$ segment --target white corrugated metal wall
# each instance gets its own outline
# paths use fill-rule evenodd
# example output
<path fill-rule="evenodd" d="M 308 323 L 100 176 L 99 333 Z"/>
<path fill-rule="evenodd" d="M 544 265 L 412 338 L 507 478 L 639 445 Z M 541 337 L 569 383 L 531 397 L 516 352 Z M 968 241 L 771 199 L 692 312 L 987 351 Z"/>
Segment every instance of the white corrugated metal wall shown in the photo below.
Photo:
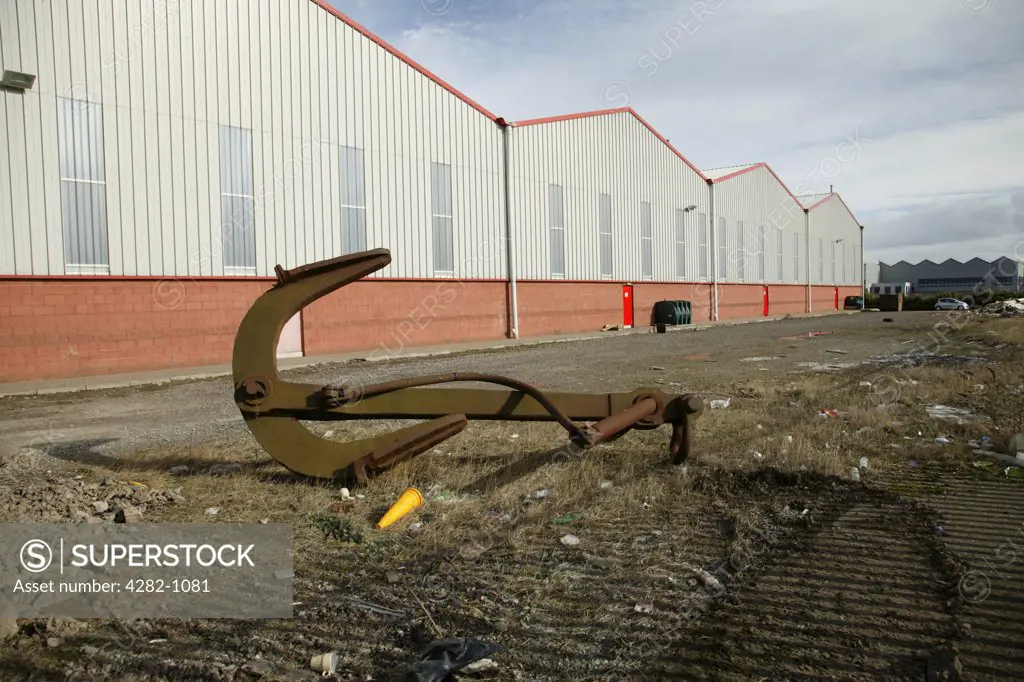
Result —
<path fill-rule="evenodd" d="M 517 275 L 520 279 L 614 280 L 635 281 L 699 281 L 698 216 L 710 214 L 707 183 L 629 111 L 616 113 L 514 127 L 511 131 L 510 158 L 510 202 Z M 602 237 L 609 216 L 611 229 L 610 271 L 601 264 L 608 264 L 607 237 Z M 564 268 L 552 267 L 552 253 L 564 252 Z M 646 213 L 650 210 L 650 233 L 646 232 Z M 610 204 L 610 211 L 602 210 L 602 204 Z M 683 213 L 691 205 L 697 209 Z"/>
<path fill-rule="evenodd" d="M 762 166 L 753 170 L 715 182 L 715 220 L 724 226 L 724 241 L 719 242 L 719 258 L 726 262 L 724 282 L 777 283 L 806 283 L 806 255 L 804 209 L 766 167 Z M 782 255 L 780 268 L 780 245 Z"/>
<path fill-rule="evenodd" d="M 809 213 L 809 223 L 812 247 L 812 273 L 815 284 L 834 284 L 842 286 L 858 286 L 861 282 L 861 233 L 859 224 L 837 195 L 833 196 L 815 207 Z M 820 246 L 823 257 L 819 263 L 817 250 Z"/>
<path fill-rule="evenodd" d="M 366 224 L 365 246 L 392 248 L 394 262 L 380 276 L 435 277 L 431 162 L 451 166 L 452 254 L 454 276 L 504 278 L 501 130 L 492 120 L 309 0 L 25 0 L 0 2 L 0 67 L 38 75 L 34 88 L 24 93 L 0 92 L 0 157 L 8 161 L 9 173 L 0 173 L 0 274 L 85 274 L 191 276 L 234 274 L 270 275 L 276 263 L 291 267 L 342 253 L 342 225 Z M 59 98 L 71 99 L 73 109 L 97 112 L 103 136 L 71 136 L 71 155 L 94 154 L 81 163 L 61 166 Z M 103 197 L 105 220 L 68 220 L 61 193 L 81 196 L 87 184 Z M 365 193 L 362 207 L 341 191 L 351 155 L 343 156 L 342 145 L 363 150 Z M 226 245 L 221 223 L 237 224 L 238 211 L 256 216 L 251 246 Z M 61 170 L 79 170 L 101 160 L 103 175 L 62 179 Z M 85 251 L 64 239 L 64 222 L 85 233 L 79 241 L 93 244 Z M 83 253 L 103 262 L 68 267 L 68 258 Z M 225 269 L 225 252 L 237 258 L 247 253 L 240 267 Z M 97 205 L 84 199 L 70 202 L 76 212 Z M 228 147 L 235 157 L 224 170 L 220 154 Z M 226 189 L 221 175 L 247 183 Z M 93 254 L 105 238 L 107 256 Z M 239 129 L 222 137 L 221 125 Z M 226 202 L 236 207 L 222 215 Z"/>

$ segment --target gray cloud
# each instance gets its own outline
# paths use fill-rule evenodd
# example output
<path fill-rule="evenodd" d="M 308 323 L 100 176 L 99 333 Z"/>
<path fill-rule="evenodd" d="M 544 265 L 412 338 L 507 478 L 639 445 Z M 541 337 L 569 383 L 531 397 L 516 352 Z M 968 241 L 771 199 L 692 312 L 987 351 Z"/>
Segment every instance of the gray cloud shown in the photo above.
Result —
<path fill-rule="evenodd" d="M 858 133 L 874 141 L 829 180 L 869 228 L 869 245 L 880 253 L 926 253 L 926 258 L 971 257 L 971 249 L 1002 250 L 1013 229 L 1021 233 L 1019 218 L 1009 217 L 1010 191 L 1024 185 L 1024 167 L 1016 157 L 1024 146 L 1024 89 L 1011 84 L 1024 81 L 1024 2 L 993 0 L 981 14 L 965 13 L 959 0 L 935 0 L 895 3 L 890 0 L 682 0 L 563 0 L 455 1 L 449 14 L 434 17 L 409 0 L 338 0 L 338 5 L 491 110 L 513 120 L 631 104 L 698 166 L 712 167 L 750 161 L 767 161 L 794 187 L 834 154 L 837 144 Z"/>

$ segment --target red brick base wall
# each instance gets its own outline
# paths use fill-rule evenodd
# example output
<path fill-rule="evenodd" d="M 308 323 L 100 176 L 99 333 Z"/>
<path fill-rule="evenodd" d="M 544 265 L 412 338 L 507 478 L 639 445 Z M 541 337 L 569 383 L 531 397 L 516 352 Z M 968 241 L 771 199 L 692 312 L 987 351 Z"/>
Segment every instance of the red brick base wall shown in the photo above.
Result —
<path fill-rule="evenodd" d="M 770 300 L 769 315 L 774 316 L 790 314 L 803 314 L 807 312 L 807 289 L 805 285 L 769 285 L 769 292 Z"/>
<path fill-rule="evenodd" d="M 239 322 L 255 299 L 271 284 L 263 281 L 123 280 L 0 280 L 0 382 L 70 377 L 229 363 Z"/>
<path fill-rule="evenodd" d="M 40 379 L 50 379 L 230 363 L 235 336 L 241 319 L 258 296 L 273 284 L 271 280 L 80 279 L 0 280 L 0 383 Z M 507 283 L 500 281 L 365 281 L 352 284 L 303 310 L 303 346 L 306 356 L 349 351 L 369 351 L 378 356 L 424 345 L 505 338 L 508 327 Z M 622 282 L 520 282 L 517 287 L 520 337 L 599 331 L 603 326 L 623 324 Z M 634 282 L 634 327 L 650 326 L 654 304 L 661 300 L 691 300 L 694 324 L 708 322 L 712 316 L 710 284 L 670 284 Z M 719 316 L 722 320 L 762 317 L 763 311 L 762 285 L 720 285 Z M 770 315 L 804 312 L 805 287 L 769 285 Z M 833 310 L 833 287 L 813 287 L 815 313 Z M 839 298 L 860 293 L 859 287 L 841 287 Z"/>
<path fill-rule="evenodd" d="M 812 313 L 821 313 L 835 310 L 835 289 L 831 286 L 812 286 Z"/>
<path fill-rule="evenodd" d="M 605 325 L 621 325 L 623 321 L 622 284 L 617 282 L 591 282 L 587 283 L 565 282 L 527 282 L 517 282 L 517 297 L 519 337 L 530 337 L 591 331 L 598 331 Z"/>
<path fill-rule="evenodd" d="M 726 320 L 745 319 L 763 316 L 764 301 L 762 285 L 723 284 L 718 287 L 719 295 L 718 307 L 719 311 L 719 320 Z"/>
<path fill-rule="evenodd" d="M 605 325 L 624 325 L 623 282 L 555 282 L 522 281 L 517 283 L 517 294 L 520 338 L 599 331 Z M 633 284 L 633 327 L 651 326 L 654 304 L 662 300 L 689 300 L 692 305 L 692 319 L 695 324 L 711 320 L 711 285 L 682 283 L 677 284 L 637 282 Z"/>
<path fill-rule="evenodd" d="M 417 281 L 363 281 L 350 285 L 310 305 L 303 312 L 304 352 L 309 355 L 372 349 L 375 358 L 419 346 L 506 338 L 507 283 L 503 282 Z"/>

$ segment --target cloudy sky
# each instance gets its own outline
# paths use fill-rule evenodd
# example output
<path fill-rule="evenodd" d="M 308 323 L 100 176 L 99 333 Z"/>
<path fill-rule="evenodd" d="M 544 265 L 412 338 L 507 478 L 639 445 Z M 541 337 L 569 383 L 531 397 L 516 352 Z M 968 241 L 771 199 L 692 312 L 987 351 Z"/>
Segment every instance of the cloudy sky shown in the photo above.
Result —
<path fill-rule="evenodd" d="M 832 183 L 865 226 L 867 257 L 886 261 L 1024 255 L 1024 1 L 1006 0 L 597 0 L 332 0 L 335 5 L 498 115 L 514 120 L 631 105 L 700 168 L 768 161 L 797 194 L 827 190 Z"/>

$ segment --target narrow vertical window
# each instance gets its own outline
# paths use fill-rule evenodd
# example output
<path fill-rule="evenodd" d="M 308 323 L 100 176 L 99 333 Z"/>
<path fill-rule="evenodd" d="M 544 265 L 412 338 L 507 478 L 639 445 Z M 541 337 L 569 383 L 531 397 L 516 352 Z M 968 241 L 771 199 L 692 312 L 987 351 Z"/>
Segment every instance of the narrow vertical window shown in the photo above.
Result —
<path fill-rule="evenodd" d="M 767 239 L 767 228 L 762 224 L 758 229 L 758 249 L 759 263 L 758 267 L 759 281 L 763 282 L 767 282 L 767 254 L 769 247 Z"/>
<path fill-rule="evenodd" d="M 599 199 L 599 227 L 600 271 L 601 276 L 611 277 L 613 273 L 612 230 L 611 196 L 602 192 Z"/>
<path fill-rule="evenodd" d="M 222 206 L 222 239 L 221 250 L 225 271 L 240 274 L 255 274 L 256 265 L 255 227 L 252 150 L 251 130 L 221 125 L 220 130 L 220 143 Z"/>
<path fill-rule="evenodd" d="M 775 279 L 781 283 L 784 279 L 784 232 L 779 228 L 777 235 L 777 271 Z"/>
<path fill-rule="evenodd" d="M 101 105 L 85 101 L 59 98 L 59 140 L 61 197 L 65 263 L 69 269 L 84 274 L 109 272 L 103 120 Z"/>
<path fill-rule="evenodd" d="M 727 279 L 728 274 L 727 270 L 728 254 L 726 228 L 727 223 L 725 217 L 719 217 L 717 234 L 718 244 L 718 275 L 719 281 L 723 281 Z"/>
<path fill-rule="evenodd" d="M 745 239 L 744 222 L 738 221 L 736 225 L 736 234 L 737 242 L 736 247 L 738 270 L 738 280 L 742 282 L 745 278 L 746 262 Z"/>
<path fill-rule="evenodd" d="M 452 176 L 451 166 L 447 164 L 431 163 L 433 268 L 435 273 L 453 274 L 455 269 L 454 265 L 454 236 L 453 221 Z"/>
<path fill-rule="evenodd" d="M 841 283 L 845 284 L 848 282 L 847 269 L 846 244 L 842 242 L 841 247 L 841 253 L 842 275 Z"/>
<path fill-rule="evenodd" d="M 824 263 L 823 240 L 822 238 L 818 238 L 818 282 L 823 284 L 825 280 L 824 275 Z"/>
<path fill-rule="evenodd" d="M 550 265 L 552 276 L 562 276 L 566 275 L 565 254 L 565 230 L 563 192 L 561 185 L 551 184 L 549 188 L 549 216 L 550 244 Z"/>
<path fill-rule="evenodd" d="M 800 236 L 798 233 L 793 235 L 794 237 L 793 243 L 794 253 L 794 282 L 800 282 L 800 257 L 801 247 Z"/>
<path fill-rule="evenodd" d="M 700 260 L 699 263 L 699 276 L 701 280 L 707 280 L 710 276 L 710 268 L 711 256 L 709 246 L 709 236 L 708 219 L 706 213 L 700 213 L 698 219 L 698 243 Z"/>
<path fill-rule="evenodd" d="M 367 247 L 367 228 L 365 198 L 365 179 L 364 154 L 362 149 L 342 145 L 339 158 L 340 170 L 341 245 L 343 255 L 364 251 Z"/>
<path fill-rule="evenodd" d="M 675 209 L 675 245 L 676 275 L 678 279 L 685 279 L 687 273 L 686 262 L 686 251 L 685 246 L 686 230 L 685 219 L 686 213 L 681 209 Z"/>
<path fill-rule="evenodd" d="M 653 278 L 653 239 L 652 210 L 649 202 L 641 202 L 641 259 L 642 277 L 647 278 Z"/>

